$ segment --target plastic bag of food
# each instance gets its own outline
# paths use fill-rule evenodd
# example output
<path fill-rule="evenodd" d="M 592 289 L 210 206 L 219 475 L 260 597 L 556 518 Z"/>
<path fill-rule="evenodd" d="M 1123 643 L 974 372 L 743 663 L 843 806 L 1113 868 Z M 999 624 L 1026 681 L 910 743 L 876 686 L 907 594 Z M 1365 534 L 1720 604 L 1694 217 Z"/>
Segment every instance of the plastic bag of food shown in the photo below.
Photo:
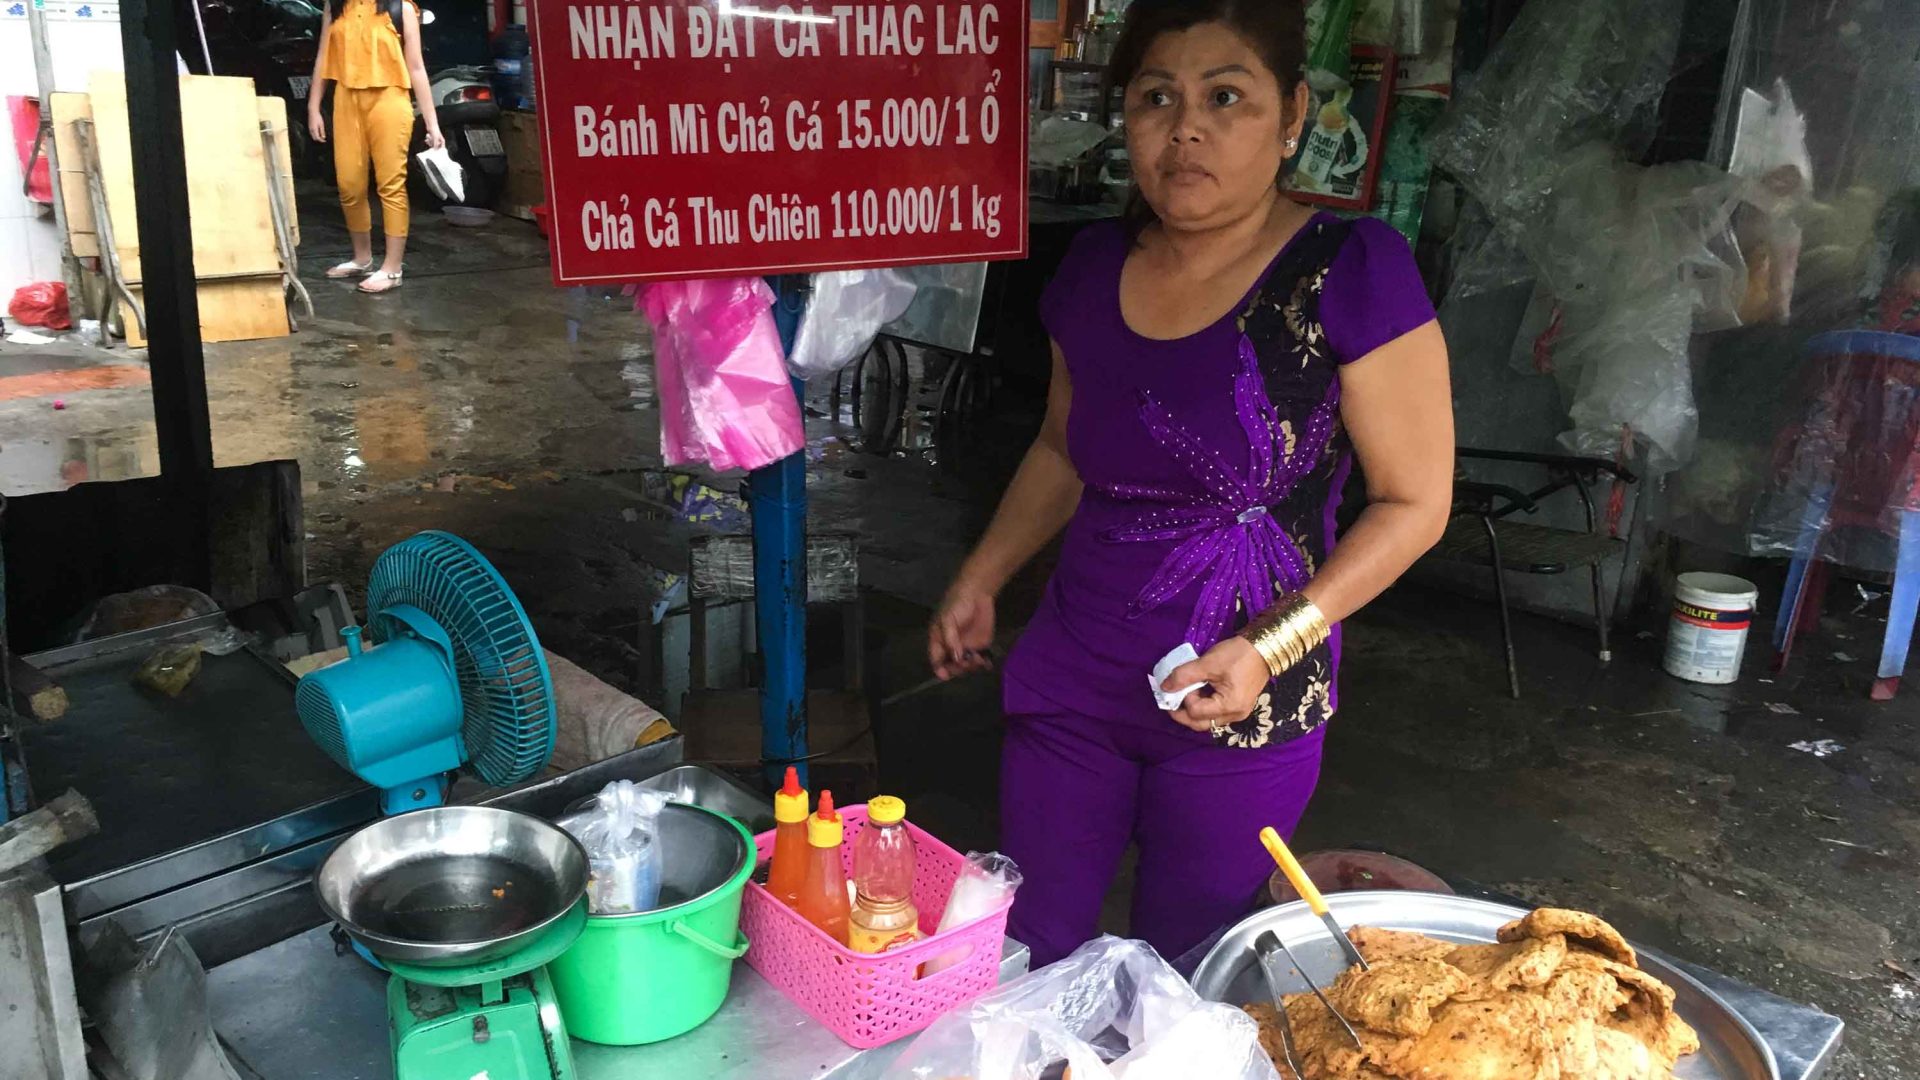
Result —
<path fill-rule="evenodd" d="M 1236 1007 L 1202 1001 L 1186 982 L 1145 943 L 1106 936 L 1089 943 L 1061 962 L 1028 975 L 933 1023 L 883 1075 L 884 1080 L 1047 1080 L 1069 1074 L 1073 1080 L 1277 1080 L 1277 1072 L 1260 1045 L 1256 1022 Z"/>
<path fill-rule="evenodd" d="M 151 653 L 137 670 L 133 678 L 136 684 L 153 690 L 168 697 L 177 697 L 194 679 L 201 667 L 203 647 L 199 642 L 164 646 Z"/>
<path fill-rule="evenodd" d="M 972 851 L 967 858 L 968 864 L 955 882 L 937 929 L 944 932 L 958 928 L 997 911 L 1009 901 L 1022 882 L 1023 876 L 1012 859 L 997 852 L 981 853 Z M 960 950 L 925 963 L 922 977 L 938 972 L 964 959 L 967 952 Z"/>
<path fill-rule="evenodd" d="M 631 781 L 619 780 L 606 785 L 586 808 L 562 818 L 558 823 L 581 843 L 589 859 L 588 903 L 591 914 L 618 914 L 649 910 L 658 906 L 661 889 L 661 855 L 657 827 L 658 817 L 668 800 L 665 794 L 641 788 Z"/>
<path fill-rule="evenodd" d="M 810 379 L 835 373 L 868 350 L 881 327 L 904 314 L 918 290 L 916 284 L 897 271 L 884 268 L 815 274 L 812 280 L 812 296 L 797 333 L 787 368 L 795 378 Z"/>

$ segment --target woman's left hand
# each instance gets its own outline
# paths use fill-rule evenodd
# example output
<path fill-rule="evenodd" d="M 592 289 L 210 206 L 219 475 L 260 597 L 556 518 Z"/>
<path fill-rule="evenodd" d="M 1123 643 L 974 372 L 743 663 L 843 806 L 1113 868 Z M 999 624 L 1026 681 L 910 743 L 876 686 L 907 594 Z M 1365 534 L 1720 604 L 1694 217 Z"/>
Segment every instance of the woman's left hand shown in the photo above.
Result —
<path fill-rule="evenodd" d="M 445 147 L 446 141 L 437 126 L 427 129 L 425 140 L 429 149 L 437 149 Z"/>
<path fill-rule="evenodd" d="M 1211 685 L 1188 695 L 1180 708 L 1170 714 L 1176 722 L 1198 732 L 1212 733 L 1244 720 L 1252 714 L 1269 681 L 1267 664 L 1248 641 L 1238 636 L 1230 636 L 1218 643 L 1197 659 L 1175 669 L 1161 686 L 1170 691 L 1200 683 Z"/>

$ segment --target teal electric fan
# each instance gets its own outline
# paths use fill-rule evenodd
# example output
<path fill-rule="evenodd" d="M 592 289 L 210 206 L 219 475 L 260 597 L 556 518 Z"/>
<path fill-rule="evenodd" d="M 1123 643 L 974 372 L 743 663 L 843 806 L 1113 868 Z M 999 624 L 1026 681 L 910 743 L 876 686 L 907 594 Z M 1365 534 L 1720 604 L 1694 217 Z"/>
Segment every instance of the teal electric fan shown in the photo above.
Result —
<path fill-rule="evenodd" d="M 368 649 L 362 647 L 360 628 L 347 629 L 348 659 L 313 672 L 299 680 L 294 703 L 305 730 L 336 763 L 382 791 L 382 810 L 389 815 L 445 803 L 452 773 L 464 767 L 492 787 L 528 780 L 547 764 L 554 746 L 555 706 L 551 677 L 539 641 L 520 603 L 496 569 L 467 542 L 444 532 L 427 530 L 385 550 L 372 569 L 366 596 Z"/>

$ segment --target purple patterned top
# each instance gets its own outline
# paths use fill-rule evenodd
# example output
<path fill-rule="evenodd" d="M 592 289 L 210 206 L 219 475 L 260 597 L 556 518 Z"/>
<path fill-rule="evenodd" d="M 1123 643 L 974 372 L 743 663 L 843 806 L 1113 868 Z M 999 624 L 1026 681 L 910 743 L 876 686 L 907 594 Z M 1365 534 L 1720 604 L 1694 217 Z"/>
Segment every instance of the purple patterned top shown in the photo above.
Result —
<path fill-rule="evenodd" d="M 1077 712 L 1131 722 L 1169 724 L 1148 693 L 1145 675 L 1163 654 L 1186 640 L 1203 652 L 1283 592 L 1302 587 L 1334 545 L 1334 517 L 1352 453 L 1339 419 L 1339 368 L 1435 318 L 1405 240 L 1373 218 L 1347 223 L 1321 212 L 1302 228 L 1232 315 L 1177 341 L 1148 339 L 1131 330 L 1120 313 L 1119 280 L 1130 243 L 1118 222 L 1083 229 L 1041 301 L 1041 318 L 1063 354 L 1074 386 L 1068 449 L 1086 488 L 1038 612 L 1007 662 L 1007 677 Z M 1267 691 L 1257 712 L 1228 733 L 1228 744 L 1254 748 L 1295 738 L 1321 726 L 1335 711 L 1339 632 Z"/>

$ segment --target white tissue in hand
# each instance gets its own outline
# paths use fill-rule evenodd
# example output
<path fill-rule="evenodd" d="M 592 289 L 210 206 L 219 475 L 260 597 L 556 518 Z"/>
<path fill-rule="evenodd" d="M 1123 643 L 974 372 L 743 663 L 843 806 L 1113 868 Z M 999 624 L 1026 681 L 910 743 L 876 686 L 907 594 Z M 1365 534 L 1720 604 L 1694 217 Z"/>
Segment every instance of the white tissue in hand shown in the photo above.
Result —
<path fill-rule="evenodd" d="M 1204 682 L 1172 691 L 1161 690 L 1166 679 L 1180 666 L 1198 659 L 1198 653 L 1190 643 L 1183 643 L 1170 652 L 1157 663 L 1149 677 L 1150 685 L 1158 706 L 1164 711 L 1172 712 L 1178 709 L 1188 695 L 1205 686 Z"/>

